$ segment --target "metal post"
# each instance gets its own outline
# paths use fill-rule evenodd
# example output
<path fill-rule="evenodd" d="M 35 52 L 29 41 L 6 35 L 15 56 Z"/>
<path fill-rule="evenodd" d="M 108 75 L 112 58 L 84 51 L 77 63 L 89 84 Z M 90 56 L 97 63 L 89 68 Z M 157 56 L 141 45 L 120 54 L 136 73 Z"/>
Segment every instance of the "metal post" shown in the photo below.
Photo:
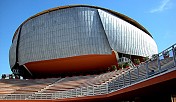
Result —
<path fill-rule="evenodd" d="M 157 56 L 158 58 L 157 59 L 159 72 L 161 72 L 161 67 L 159 55 L 158 53 Z"/>
<path fill-rule="evenodd" d="M 174 65 L 175 67 L 176 65 L 176 47 L 175 49 L 173 44 L 172 49 L 173 55 Z"/>
<path fill-rule="evenodd" d="M 138 79 L 137 80 L 139 81 L 139 68 L 137 67 L 136 66 L 137 70 L 137 77 Z"/>
<path fill-rule="evenodd" d="M 113 79 L 112 81 L 113 87 L 113 92 L 115 88 L 115 83 Z"/>
<path fill-rule="evenodd" d="M 123 76 L 123 87 L 125 87 L 125 82 L 124 73 L 122 74 Z"/>
<path fill-rule="evenodd" d="M 117 86 L 116 88 L 117 83 L 117 79 L 114 79 L 114 89 L 117 90 Z"/>
<path fill-rule="evenodd" d="M 94 94 L 94 84 L 93 86 L 93 96 Z"/>
<path fill-rule="evenodd" d="M 86 93 L 88 97 L 89 94 L 88 89 L 88 85 L 86 88 L 87 92 Z"/>
<path fill-rule="evenodd" d="M 120 87 L 119 76 L 118 77 L 118 90 Z"/>
<path fill-rule="evenodd" d="M 53 93 L 52 96 L 52 100 L 54 95 L 54 99 L 56 99 L 56 97 L 57 93 Z"/>
<path fill-rule="evenodd" d="M 81 96 L 83 96 L 82 90 L 82 86 L 81 89 Z"/>
<path fill-rule="evenodd" d="M 67 98 L 69 98 L 71 93 L 69 89 L 67 92 Z"/>
<path fill-rule="evenodd" d="M 129 69 L 129 85 L 131 85 L 131 74 Z"/>
<path fill-rule="evenodd" d="M 58 97 L 59 97 L 59 93 L 54 93 L 55 99 Z"/>
<path fill-rule="evenodd" d="M 108 88 L 108 82 L 106 85 L 106 93 L 108 94 L 109 93 Z"/>
<path fill-rule="evenodd" d="M 61 98 L 63 98 L 63 92 L 61 92 Z"/>
<path fill-rule="evenodd" d="M 77 96 L 77 87 L 76 89 L 76 98 Z"/>
<path fill-rule="evenodd" d="M 145 64 L 147 64 L 145 66 L 147 74 L 147 79 L 149 76 L 149 70 L 148 66 L 148 62 L 147 60 Z"/>

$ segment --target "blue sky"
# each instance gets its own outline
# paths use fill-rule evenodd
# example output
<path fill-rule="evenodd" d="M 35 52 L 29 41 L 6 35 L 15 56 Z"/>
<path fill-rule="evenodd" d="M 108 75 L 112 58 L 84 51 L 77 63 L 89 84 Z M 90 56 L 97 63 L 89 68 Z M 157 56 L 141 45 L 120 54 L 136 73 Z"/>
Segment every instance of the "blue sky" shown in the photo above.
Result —
<path fill-rule="evenodd" d="M 14 33 L 17 28 L 23 21 L 37 13 L 47 9 L 52 8 L 59 6 L 69 5 L 74 4 L 82 4 L 93 5 L 102 7 L 110 9 L 126 15 L 135 20 L 145 27 L 152 35 L 158 46 L 158 51 L 161 52 L 161 51 L 175 43 L 176 43 L 176 12 L 175 14 L 176 8 L 176 0 L 0 0 L 0 75 L 4 73 L 11 73 L 9 65 L 9 50 L 11 43 L 12 38 Z"/>

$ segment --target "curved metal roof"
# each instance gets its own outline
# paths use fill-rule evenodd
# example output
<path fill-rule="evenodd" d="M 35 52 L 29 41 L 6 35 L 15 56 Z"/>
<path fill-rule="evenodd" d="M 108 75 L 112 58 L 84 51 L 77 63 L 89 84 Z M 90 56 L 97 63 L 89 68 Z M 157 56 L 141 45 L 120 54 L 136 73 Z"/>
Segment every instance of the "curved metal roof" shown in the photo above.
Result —
<path fill-rule="evenodd" d="M 61 6 L 53 8 L 46 10 L 43 11 L 38 13 L 33 16 L 30 17 L 21 24 L 16 31 L 13 37 L 13 40 L 16 35 L 17 31 L 19 28 L 21 26 L 25 23 L 31 19 L 32 19 L 41 15 L 44 14 L 54 11 L 62 9 L 64 9 L 76 7 L 88 7 L 92 8 L 101 9 L 103 10 L 111 13 L 124 20 L 140 29 L 146 33 L 150 36 L 152 37 L 152 35 L 141 25 L 136 21 L 129 17 L 120 13 L 116 12 L 115 11 L 100 7 L 96 6 L 84 5 L 69 5 L 65 6 Z"/>

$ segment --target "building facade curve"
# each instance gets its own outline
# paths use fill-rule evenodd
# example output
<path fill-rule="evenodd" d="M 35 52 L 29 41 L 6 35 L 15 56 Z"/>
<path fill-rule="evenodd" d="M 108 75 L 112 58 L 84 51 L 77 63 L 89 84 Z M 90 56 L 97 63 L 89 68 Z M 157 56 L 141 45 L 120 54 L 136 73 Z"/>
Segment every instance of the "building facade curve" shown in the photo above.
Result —
<path fill-rule="evenodd" d="M 158 53 L 156 44 L 151 35 L 140 25 L 130 18 L 119 14 L 118 13 L 115 15 L 114 11 L 108 10 L 103 8 L 91 6 L 78 5 L 76 6 L 69 6 L 61 7 L 42 12 L 31 17 L 21 24 L 21 25 L 17 30 L 13 38 L 13 41 L 10 50 L 10 66 L 12 70 L 19 70 L 17 74 L 26 75 L 23 73 L 30 73 L 31 76 L 43 75 L 52 74 L 54 75 L 62 73 L 71 72 L 83 72 L 95 70 L 101 70 L 106 68 L 112 65 L 117 65 L 117 57 L 116 57 L 118 53 L 144 57 L 152 55 Z M 129 19 L 134 23 L 129 23 Z"/>

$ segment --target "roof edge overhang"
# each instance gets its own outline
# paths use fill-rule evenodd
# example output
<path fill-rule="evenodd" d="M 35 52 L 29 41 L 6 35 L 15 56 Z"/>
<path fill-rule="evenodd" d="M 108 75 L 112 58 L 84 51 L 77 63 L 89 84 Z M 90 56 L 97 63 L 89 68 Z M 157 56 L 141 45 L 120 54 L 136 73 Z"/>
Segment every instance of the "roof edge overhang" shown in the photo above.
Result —
<path fill-rule="evenodd" d="M 125 15 L 115 11 L 108 9 L 96 6 L 85 5 L 81 5 L 77 4 L 79 5 L 71 5 L 61 6 L 53 8 L 46 10 L 45 10 L 34 15 L 30 17 L 21 24 L 17 29 L 14 34 L 12 41 L 13 41 L 14 37 L 15 38 L 17 31 L 23 24 L 32 19 L 41 15 L 54 11 L 64 9 L 76 7 L 88 7 L 92 8 L 101 9 L 105 11 L 109 12 L 122 19 L 133 25 L 146 33 L 153 38 L 151 34 L 141 25 L 136 21 L 129 17 Z"/>

